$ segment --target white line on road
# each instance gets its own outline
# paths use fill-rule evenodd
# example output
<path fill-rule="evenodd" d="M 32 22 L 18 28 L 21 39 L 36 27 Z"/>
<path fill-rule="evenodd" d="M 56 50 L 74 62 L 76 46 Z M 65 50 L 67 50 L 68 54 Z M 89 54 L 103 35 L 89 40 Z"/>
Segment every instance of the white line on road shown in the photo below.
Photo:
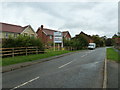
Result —
<path fill-rule="evenodd" d="M 72 62 L 74 61 L 71 61 L 57 68 L 61 68 L 71 63 Z"/>
<path fill-rule="evenodd" d="M 83 57 L 87 55 L 87 54 L 84 55 L 80 57 Z"/>
<path fill-rule="evenodd" d="M 86 56 L 84 55 L 82 56 L 80 57 L 82 57 Z"/>
<path fill-rule="evenodd" d="M 100 62 L 95 62 L 95 64 L 96 64 Z"/>
<path fill-rule="evenodd" d="M 9 90 L 14 90 L 27 84 L 39 78 L 40 77 L 36 77 L 36 78 L 30 80 L 22 84 L 15 87 Z"/>
<path fill-rule="evenodd" d="M 97 62 L 93 62 L 96 64 L 104 61 L 99 61 Z"/>

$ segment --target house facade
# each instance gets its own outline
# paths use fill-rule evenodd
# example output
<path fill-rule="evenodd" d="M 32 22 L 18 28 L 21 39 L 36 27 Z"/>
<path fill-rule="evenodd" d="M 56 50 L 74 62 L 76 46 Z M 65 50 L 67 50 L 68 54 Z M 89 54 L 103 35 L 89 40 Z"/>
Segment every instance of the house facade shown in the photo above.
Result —
<path fill-rule="evenodd" d="M 0 27 L 3 27 L 1 28 L 0 29 L 0 36 L 1 40 L 3 38 L 8 38 L 9 36 L 16 37 L 20 35 L 20 34 L 25 35 L 27 35 L 33 37 L 37 37 L 37 34 L 36 33 L 30 25 L 28 25 L 24 27 L 17 25 L 10 24 L 4 23 L 0 23 Z"/>
<path fill-rule="evenodd" d="M 87 41 L 89 43 L 94 43 L 94 41 L 90 35 L 88 35 L 81 31 L 79 35 L 83 36 Z M 77 35 L 76 34 L 76 36 L 77 36 Z"/>
<path fill-rule="evenodd" d="M 36 37 L 41 38 L 42 42 L 46 45 L 47 45 L 54 42 L 54 32 L 59 32 L 56 30 L 48 29 L 43 27 L 43 25 L 40 25 L 42 26 L 38 28 L 37 32 L 36 32 L 38 36 Z M 62 33 L 62 34 L 65 39 L 69 39 L 70 41 L 71 37 L 71 36 L 69 32 L 67 31 L 63 32 Z"/>
<path fill-rule="evenodd" d="M 71 36 L 69 32 L 68 31 L 64 31 L 62 32 L 63 36 L 64 39 L 69 40 L 71 39 Z"/>

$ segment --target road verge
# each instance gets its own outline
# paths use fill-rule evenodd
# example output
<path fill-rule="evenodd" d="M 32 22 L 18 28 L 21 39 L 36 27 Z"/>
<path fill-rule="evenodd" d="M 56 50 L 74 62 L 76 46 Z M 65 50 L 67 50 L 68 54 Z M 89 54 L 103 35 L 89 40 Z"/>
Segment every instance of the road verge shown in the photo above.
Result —
<path fill-rule="evenodd" d="M 35 64 L 44 62 L 52 60 L 58 58 L 69 55 L 79 52 L 81 51 L 76 51 L 74 52 L 66 53 L 61 55 L 49 57 L 50 58 L 46 58 L 33 61 L 27 62 L 16 64 L 11 65 L 7 66 L 3 66 L 2 69 L 2 73 L 7 72 L 18 69 L 28 66 Z"/>

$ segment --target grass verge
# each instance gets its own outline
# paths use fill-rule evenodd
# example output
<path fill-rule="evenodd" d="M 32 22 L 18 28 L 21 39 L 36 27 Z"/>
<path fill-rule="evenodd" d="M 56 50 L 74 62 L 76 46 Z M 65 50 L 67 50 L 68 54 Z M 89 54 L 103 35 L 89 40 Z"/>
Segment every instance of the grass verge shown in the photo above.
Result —
<path fill-rule="evenodd" d="M 47 58 L 53 56 L 59 55 L 71 52 L 72 51 L 63 50 L 65 51 L 55 51 L 49 52 L 42 54 L 37 54 L 25 56 L 17 56 L 13 58 L 14 57 L 3 58 L 2 61 L 2 66 L 5 66 L 19 63 L 31 61 L 40 59 Z"/>
<path fill-rule="evenodd" d="M 118 62 L 120 62 L 120 56 L 118 52 L 117 52 L 112 48 L 107 48 L 107 58 L 108 60 L 112 60 Z"/>

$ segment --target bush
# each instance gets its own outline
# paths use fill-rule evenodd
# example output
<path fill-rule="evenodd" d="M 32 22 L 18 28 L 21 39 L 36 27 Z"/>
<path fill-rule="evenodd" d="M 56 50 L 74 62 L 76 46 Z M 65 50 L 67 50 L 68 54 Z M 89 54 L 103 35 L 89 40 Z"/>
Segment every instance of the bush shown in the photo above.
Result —
<path fill-rule="evenodd" d="M 27 36 L 19 35 L 21 36 L 15 37 L 17 38 L 12 37 L 6 38 L 8 39 L 3 39 L 2 42 L 2 47 L 5 48 L 19 47 L 24 47 L 35 46 L 39 46 L 37 47 L 41 50 L 45 50 L 44 49 L 43 45 L 40 39 L 38 38 Z"/>
<path fill-rule="evenodd" d="M 74 38 L 73 39 L 71 45 L 73 47 L 77 49 L 78 50 L 86 48 L 88 46 L 88 42 L 87 41 L 83 36 L 80 35 Z"/>
<path fill-rule="evenodd" d="M 64 46 L 71 46 L 71 40 L 67 40 L 63 38 L 63 42 Z"/>
<path fill-rule="evenodd" d="M 63 42 L 65 47 L 71 47 L 76 50 L 78 50 L 86 48 L 88 46 L 88 42 L 87 41 L 83 36 L 79 35 L 80 36 L 75 37 L 70 40 L 65 40 L 64 38 Z"/>
<path fill-rule="evenodd" d="M 95 44 L 96 42 L 96 47 L 101 47 L 105 46 L 105 39 L 103 37 L 99 37 L 99 35 L 93 35 L 92 37 L 94 41 Z"/>

